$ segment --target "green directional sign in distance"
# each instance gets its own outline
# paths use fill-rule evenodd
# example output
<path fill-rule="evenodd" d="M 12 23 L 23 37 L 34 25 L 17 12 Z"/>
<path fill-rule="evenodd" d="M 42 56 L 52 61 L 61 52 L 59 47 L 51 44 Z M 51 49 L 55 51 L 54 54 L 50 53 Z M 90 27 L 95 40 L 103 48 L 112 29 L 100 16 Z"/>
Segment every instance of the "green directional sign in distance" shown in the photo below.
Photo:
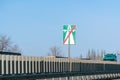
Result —
<path fill-rule="evenodd" d="M 63 28 L 63 44 L 76 44 L 75 35 L 76 37 L 76 25 L 64 25 Z"/>

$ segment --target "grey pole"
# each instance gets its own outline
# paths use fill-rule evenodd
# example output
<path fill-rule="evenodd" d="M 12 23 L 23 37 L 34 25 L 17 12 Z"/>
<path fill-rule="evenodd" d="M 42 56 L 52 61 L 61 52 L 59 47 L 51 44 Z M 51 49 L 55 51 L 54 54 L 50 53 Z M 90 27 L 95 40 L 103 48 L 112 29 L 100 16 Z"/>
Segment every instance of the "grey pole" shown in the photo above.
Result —
<path fill-rule="evenodd" d="M 68 65 L 69 63 L 68 68 L 68 80 L 70 80 L 70 74 L 69 76 L 70 72 L 70 44 L 68 44 L 68 61 L 69 59 Z"/>
<path fill-rule="evenodd" d="M 68 59 L 70 59 L 70 44 L 68 44 Z"/>

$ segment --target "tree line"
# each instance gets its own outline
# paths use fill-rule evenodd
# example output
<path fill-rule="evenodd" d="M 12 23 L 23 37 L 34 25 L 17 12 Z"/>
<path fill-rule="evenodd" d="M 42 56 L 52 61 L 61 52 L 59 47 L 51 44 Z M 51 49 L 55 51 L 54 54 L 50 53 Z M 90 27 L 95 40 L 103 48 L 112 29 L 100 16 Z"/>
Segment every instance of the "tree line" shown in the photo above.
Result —
<path fill-rule="evenodd" d="M 98 51 L 100 50 L 90 49 L 92 50 L 89 49 L 87 54 L 86 57 L 87 58 L 91 60 L 103 60 L 103 55 L 106 53 L 105 50 L 102 50 Z"/>
<path fill-rule="evenodd" d="M 89 49 L 86 55 L 86 58 L 84 59 L 93 60 L 103 60 L 103 55 L 106 53 L 105 50 L 101 50 Z M 59 56 L 64 57 L 64 55 L 62 53 L 61 49 L 59 47 L 55 46 L 54 46 L 50 48 L 48 53 L 47 56 Z M 81 53 L 79 57 L 74 57 L 78 59 L 83 59 L 83 57 Z"/>

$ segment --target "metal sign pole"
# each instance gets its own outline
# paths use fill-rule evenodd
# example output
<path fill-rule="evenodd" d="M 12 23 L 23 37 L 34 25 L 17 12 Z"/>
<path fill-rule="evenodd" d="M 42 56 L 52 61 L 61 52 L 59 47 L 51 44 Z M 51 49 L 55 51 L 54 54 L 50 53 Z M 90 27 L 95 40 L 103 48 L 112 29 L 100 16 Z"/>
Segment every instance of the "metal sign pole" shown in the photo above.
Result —
<path fill-rule="evenodd" d="M 68 59 L 70 59 L 70 44 L 68 44 Z"/>
<path fill-rule="evenodd" d="M 68 44 L 68 62 L 69 60 L 68 65 L 69 63 L 68 68 L 68 80 L 70 80 L 70 44 Z"/>
<path fill-rule="evenodd" d="M 68 46 L 68 66 L 67 71 L 68 75 L 67 73 L 68 79 L 66 80 L 70 80 L 70 78 L 71 67 L 70 56 L 70 46 L 71 44 L 75 44 L 75 38 L 76 30 L 75 32 L 76 25 L 64 25 L 63 28 L 63 44 L 67 44 Z"/>

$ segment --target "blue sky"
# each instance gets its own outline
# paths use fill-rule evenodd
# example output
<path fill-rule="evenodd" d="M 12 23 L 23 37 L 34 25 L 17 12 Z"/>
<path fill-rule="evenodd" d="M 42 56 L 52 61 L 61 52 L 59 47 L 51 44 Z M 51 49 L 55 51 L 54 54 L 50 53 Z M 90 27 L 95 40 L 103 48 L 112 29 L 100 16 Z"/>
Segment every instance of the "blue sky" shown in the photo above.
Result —
<path fill-rule="evenodd" d="M 4 34 L 10 37 L 13 42 L 17 44 L 21 49 L 22 47 L 23 55 L 36 56 L 46 56 L 49 51 L 49 47 L 56 46 L 60 47 L 64 56 L 67 56 L 67 45 L 63 45 L 62 42 L 62 33 L 63 25 L 66 24 L 76 24 L 77 29 L 76 32 L 76 45 L 71 45 L 71 57 L 78 57 L 81 53 L 85 58 L 88 49 L 105 50 L 108 52 L 113 52 L 120 51 L 120 4 L 119 6 L 120 0 L 0 0 L 0 34 Z"/>

